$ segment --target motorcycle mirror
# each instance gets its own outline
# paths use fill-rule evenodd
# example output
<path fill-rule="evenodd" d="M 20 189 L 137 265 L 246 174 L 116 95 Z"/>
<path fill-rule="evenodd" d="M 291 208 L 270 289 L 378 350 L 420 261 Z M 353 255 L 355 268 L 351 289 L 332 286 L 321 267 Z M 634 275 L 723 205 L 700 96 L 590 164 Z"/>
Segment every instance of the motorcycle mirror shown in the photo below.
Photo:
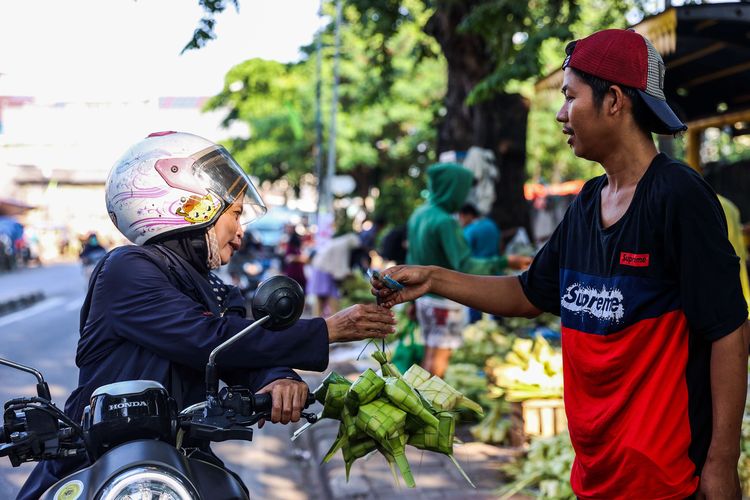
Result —
<path fill-rule="evenodd" d="M 256 290 L 252 302 L 252 311 L 256 321 L 246 328 L 218 346 L 210 353 L 205 375 L 207 398 L 207 409 L 213 410 L 216 406 L 216 397 L 218 393 L 219 379 L 215 361 L 218 354 L 261 325 L 269 330 L 276 331 L 286 329 L 295 323 L 301 315 L 304 307 L 305 297 L 301 286 L 294 280 L 286 276 L 278 275 L 263 281 Z"/>
<path fill-rule="evenodd" d="M 252 300 L 252 313 L 255 318 L 270 317 L 263 325 L 268 330 L 276 331 L 288 328 L 294 324 L 300 317 L 304 309 L 305 297 L 303 289 L 294 279 L 281 275 L 277 275 L 263 281 L 256 290 Z"/>
<path fill-rule="evenodd" d="M 37 396 L 51 402 L 51 394 L 47 382 L 43 378 L 41 372 L 31 367 L 5 359 L 0 358 L 0 365 L 6 366 L 32 374 L 37 378 Z"/>

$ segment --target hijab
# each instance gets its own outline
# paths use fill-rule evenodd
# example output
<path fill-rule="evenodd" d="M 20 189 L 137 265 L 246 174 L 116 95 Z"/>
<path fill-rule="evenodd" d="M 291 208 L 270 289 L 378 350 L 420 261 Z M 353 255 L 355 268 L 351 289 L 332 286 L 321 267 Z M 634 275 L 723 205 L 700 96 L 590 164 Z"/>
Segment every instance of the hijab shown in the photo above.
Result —
<path fill-rule="evenodd" d="M 158 244 L 167 247 L 186 261 L 197 271 L 202 275 L 207 277 L 212 269 L 217 269 L 221 264 L 221 259 L 219 254 L 218 241 L 216 235 L 214 225 L 207 230 L 203 228 L 194 230 L 169 234 L 162 238 L 157 239 L 147 244 Z"/>

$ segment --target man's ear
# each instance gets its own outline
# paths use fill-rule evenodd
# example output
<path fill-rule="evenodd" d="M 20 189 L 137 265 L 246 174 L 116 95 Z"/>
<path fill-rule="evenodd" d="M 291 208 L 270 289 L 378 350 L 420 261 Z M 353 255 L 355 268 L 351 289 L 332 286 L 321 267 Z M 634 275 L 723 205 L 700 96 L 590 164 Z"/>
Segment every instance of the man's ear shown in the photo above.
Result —
<path fill-rule="evenodd" d="M 611 85 L 608 90 L 605 100 L 605 108 L 610 115 L 614 115 L 623 111 L 625 105 L 626 97 L 619 85 Z"/>

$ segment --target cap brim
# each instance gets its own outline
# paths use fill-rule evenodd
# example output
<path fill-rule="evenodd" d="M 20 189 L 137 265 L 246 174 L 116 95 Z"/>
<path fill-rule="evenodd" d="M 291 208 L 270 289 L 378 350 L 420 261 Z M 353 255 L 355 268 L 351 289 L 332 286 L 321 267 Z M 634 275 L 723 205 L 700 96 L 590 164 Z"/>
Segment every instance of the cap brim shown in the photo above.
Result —
<path fill-rule="evenodd" d="M 678 118 L 667 102 L 656 98 L 649 95 L 643 91 L 638 90 L 639 95 L 655 115 L 658 120 L 658 126 L 655 126 L 652 132 L 665 135 L 672 135 L 687 130 L 687 126 Z"/>

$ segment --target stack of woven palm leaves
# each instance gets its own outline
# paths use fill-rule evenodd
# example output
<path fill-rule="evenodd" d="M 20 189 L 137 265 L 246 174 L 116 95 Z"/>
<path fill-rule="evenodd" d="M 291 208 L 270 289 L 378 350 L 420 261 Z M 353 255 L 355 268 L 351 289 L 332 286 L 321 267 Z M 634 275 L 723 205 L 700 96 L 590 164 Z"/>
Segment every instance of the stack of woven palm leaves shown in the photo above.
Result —
<path fill-rule="evenodd" d="M 381 453 L 388 462 L 398 483 L 397 468 L 409 488 L 416 486 L 405 452 L 406 444 L 424 450 L 445 454 L 450 458 L 469 483 L 473 485 L 453 456 L 453 450 L 456 412 L 463 409 L 482 414 L 482 407 L 465 397 L 440 378 L 432 375 L 415 364 L 402 375 L 381 350 L 372 355 L 381 366 L 380 374 L 368 368 L 353 382 L 332 371 L 314 392 L 316 399 L 324 405 L 320 417 L 335 419 L 341 422 L 337 437 L 323 460 L 327 462 L 341 448 L 346 468 L 347 481 L 352 464 L 355 460 L 376 451 Z M 295 433 L 295 438 L 306 428 L 304 427 Z"/>

